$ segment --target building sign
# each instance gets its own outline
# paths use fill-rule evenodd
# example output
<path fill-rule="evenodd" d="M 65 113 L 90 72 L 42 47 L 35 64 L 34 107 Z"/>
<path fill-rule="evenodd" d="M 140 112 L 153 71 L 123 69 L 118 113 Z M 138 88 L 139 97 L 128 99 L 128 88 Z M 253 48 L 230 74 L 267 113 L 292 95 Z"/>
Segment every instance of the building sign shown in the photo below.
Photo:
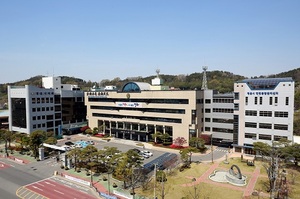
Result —
<path fill-rule="evenodd" d="M 116 106 L 118 107 L 122 107 L 135 108 L 142 108 L 142 104 L 137 102 L 116 102 Z"/>
<path fill-rule="evenodd" d="M 247 92 L 247 95 L 278 95 L 278 92 Z"/>

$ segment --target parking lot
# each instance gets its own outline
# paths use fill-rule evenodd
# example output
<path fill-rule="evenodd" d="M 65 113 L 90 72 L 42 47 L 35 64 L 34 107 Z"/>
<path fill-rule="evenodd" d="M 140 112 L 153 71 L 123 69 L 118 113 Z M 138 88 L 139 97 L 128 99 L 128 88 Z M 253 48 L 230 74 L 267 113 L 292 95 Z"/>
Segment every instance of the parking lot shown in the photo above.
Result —
<path fill-rule="evenodd" d="M 71 135 L 73 136 L 68 136 L 66 139 L 58 141 L 58 143 L 57 145 L 61 146 L 65 145 L 66 142 L 70 142 L 75 143 L 79 141 L 93 141 L 94 145 L 97 149 L 102 149 L 105 147 L 115 147 L 122 152 L 126 152 L 131 149 L 139 149 L 140 151 L 145 150 L 149 151 L 149 152 L 153 153 L 153 156 L 151 156 L 148 158 L 144 158 L 144 164 L 146 164 L 161 156 L 167 152 L 149 149 L 145 149 L 141 146 L 138 146 L 134 145 L 134 141 L 133 143 L 132 141 L 131 144 L 115 143 L 117 142 L 102 140 L 101 138 L 97 138 L 80 135 Z M 131 142 L 127 142 L 128 143 L 130 143 Z"/>

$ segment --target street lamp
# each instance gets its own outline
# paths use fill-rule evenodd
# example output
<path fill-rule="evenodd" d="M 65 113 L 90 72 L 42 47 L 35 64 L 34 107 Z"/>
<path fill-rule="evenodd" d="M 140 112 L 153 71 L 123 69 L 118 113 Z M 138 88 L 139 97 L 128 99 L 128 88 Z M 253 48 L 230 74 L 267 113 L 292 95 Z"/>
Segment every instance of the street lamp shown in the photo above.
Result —
<path fill-rule="evenodd" d="M 213 132 L 211 135 L 211 162 L 213 163 L 214 162 L 213 157 L 213 147 L 212 143 L 213 139 Z"/>

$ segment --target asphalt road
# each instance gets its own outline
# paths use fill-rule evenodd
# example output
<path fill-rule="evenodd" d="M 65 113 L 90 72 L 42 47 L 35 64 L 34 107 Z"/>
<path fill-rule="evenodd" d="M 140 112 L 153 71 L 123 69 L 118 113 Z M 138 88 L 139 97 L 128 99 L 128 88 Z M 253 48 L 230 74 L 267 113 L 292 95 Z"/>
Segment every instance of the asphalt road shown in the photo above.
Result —
<path fill-rule="evenodd" d="M 25 185 L 42 179 L 42 178 L 32 174 L 32 173 L 25 172 L 23 169 L 20 169 L 25 165 L 19 165 L 4 159 L 1 159 L 1 164 L 4 164 L 9 166 L 1 169 L 0 170 L 0 191 L 1 195 L 0 198 L 7 199 L 17 199 L 16 192 L 18 188 Z"/>

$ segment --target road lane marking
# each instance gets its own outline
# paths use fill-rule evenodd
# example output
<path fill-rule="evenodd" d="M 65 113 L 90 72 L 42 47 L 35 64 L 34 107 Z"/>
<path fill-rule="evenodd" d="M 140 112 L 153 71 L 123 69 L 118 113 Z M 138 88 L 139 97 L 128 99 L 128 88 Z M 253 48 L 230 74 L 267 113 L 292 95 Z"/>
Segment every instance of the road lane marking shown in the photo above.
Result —
<path fill-rule="evenodd" d="M 35 186 L 32 186 L 32 187 L 41 191 L 43 191 L 43 189 L 41 189 Z"/>
<path fill-rule="evenodd" d="M 52 186 L 57 186 L 49 182 L 45 181 L 45 183 Z"/>
<path fill-rule="evenodd" d="M 54 191 L 63 195 L 64 195 L 64 193 L 54 189 Z"/>
<path fill-rule="evenodd" d="M 39 187 L 40 186 L 46 187 L 42 184 L 38 183 Z"/>

